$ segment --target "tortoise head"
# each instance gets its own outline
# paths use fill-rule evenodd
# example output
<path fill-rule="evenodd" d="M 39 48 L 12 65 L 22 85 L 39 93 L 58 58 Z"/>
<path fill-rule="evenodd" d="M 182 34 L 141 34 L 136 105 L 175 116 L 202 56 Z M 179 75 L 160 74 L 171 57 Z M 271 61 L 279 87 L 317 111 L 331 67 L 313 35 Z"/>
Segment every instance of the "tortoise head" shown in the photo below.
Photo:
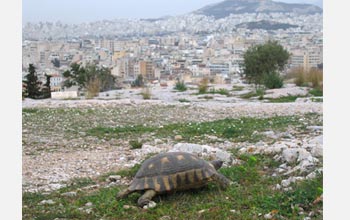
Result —
<path fill-rule="evenodd" d="M 219 170 L 217 169 L 221 168 L 222 164 L 223 166 L 223 161 L 219 160 L 213 160 L 215 161 L 211 161 L 209 162 L 213 165 L 216 170 Z"/>

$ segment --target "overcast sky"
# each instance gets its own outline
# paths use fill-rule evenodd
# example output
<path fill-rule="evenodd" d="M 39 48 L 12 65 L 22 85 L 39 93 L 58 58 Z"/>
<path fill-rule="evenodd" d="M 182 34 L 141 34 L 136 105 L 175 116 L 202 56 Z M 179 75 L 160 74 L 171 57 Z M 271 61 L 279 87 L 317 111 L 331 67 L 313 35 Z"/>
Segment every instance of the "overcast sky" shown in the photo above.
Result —
<path fill-rule="evenodd" d="M 77 23 L 88 22 L 106 19 L 125 18 L 156 18 L 168 15 L 179 15 L 193 11 L 209 4 L 220 2 L 224 0 L 22 0 L 22 19 L 23 23 L 29 22 L 48 21 L 57 21 L 59 20 L 65 23 Z M 322 0 L 278 0 L 282 2 L 297 3 L 311 3 L 322 7 Z"/>

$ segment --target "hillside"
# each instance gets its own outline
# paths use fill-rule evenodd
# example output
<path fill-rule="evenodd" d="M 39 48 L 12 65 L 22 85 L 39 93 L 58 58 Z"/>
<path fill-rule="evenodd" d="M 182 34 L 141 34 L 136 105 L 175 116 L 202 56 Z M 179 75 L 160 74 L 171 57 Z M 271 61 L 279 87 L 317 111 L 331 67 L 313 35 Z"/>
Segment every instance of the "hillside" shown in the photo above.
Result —
<path fill-rule="evenodd" d="M 309 14 L 322 13 L 322 9 L 317 6 L 309 4 L 292 4 L 272 1 L 270 0 L 228 0 L 214 4 L 209 5 L 202 8 L 194 12 L 196 14 L 202 14 L 208 16 L 213 16 L 217 19 L 223 18 L 228 16 L 231 14 L 256 13 L 271 13 L 275 12 L 288 13 L 294 12 L 300 14 Z"/>
<path fill-rule="evenodd" d="M 285 30 L 289 28 L 294 28 L 299 26 L 295 25 L 292 25 L 287 23 L 273 22 L 274 21 L 260 20 L 262 21 L 251 22 L 247 22 L 241 23 L 235 26 L 238 28 L 257 29 L 272 30 L 276 30 L 281 29 Z"/>

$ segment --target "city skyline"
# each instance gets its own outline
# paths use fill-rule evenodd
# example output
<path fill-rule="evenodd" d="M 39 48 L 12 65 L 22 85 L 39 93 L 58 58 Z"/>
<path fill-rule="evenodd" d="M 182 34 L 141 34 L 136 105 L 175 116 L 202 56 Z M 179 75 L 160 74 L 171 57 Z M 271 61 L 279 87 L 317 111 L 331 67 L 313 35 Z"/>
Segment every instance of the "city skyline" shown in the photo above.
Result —
<path fill-rule="evenodd" d="M 54 22 L 59 21 L 70 24 L 79 23 L 90 22 L 102 20 L 110 20 L 120 18 L 158 18 L 164 16 L 174 16 L 188 13 L 210 4 L 215 4 L 224 0 L 199 0 L 187 1 L 183 0 L 171 1 L 150 0 L 144 1 L 129 0 L 129 1 L 102 0 L 98 1 L 92 0 L 77 0 L 73 1 L 63 0 L 58 3 L 52 3 L 52 1 L 44 0 L 28 1 L 30 0 L 22 0 L 22 23 L 24 24 L 28 22 Z M 279 0 L 280 2 L 313 4 L 322 7 L 323 0 Z"/>

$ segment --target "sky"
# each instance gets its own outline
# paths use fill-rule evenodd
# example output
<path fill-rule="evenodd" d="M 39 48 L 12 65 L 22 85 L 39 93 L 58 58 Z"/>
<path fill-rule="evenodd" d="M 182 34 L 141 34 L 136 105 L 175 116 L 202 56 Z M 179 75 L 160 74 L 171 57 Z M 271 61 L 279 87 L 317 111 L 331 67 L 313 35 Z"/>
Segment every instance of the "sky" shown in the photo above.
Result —
<path fill-rule="evenodd" d="M 209 4 L 220 2 L 224 0 L 57 0 L 22 0 L 22 23 L 32 22 L 47 21 L 54 22 L 59 20 L 59 21 L 70 24 L 96 21 L 105 19 L 110 20 L 117 18 L 156 18 L 169 15 L 173 16 L 187 13 L 196 10 Z M 295 3 L 310 3 L 322 6 L 322 0 L 278 0 L 282 2 Z"/>

